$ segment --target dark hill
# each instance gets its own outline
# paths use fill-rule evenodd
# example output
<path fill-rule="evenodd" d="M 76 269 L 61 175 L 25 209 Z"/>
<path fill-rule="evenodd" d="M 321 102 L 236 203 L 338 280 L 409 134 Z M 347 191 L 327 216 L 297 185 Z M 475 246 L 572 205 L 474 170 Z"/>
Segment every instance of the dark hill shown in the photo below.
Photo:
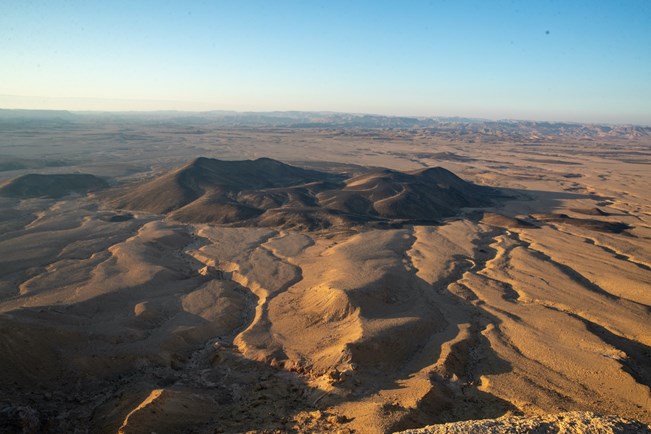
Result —
<path fill-rule="evenodd" d="M 0 185 L 0 196 L 20 198 L 29 198 L 40 197 L 59 198 L 73 193 L 82 194 L 107 187 L 107 182 L 102 179 L 90 174 L 28 174 L 8 181 Z"/>
<path fill-rule="evenodd" d="M 438 167 L 407 173 L 390 170 L 374 172 L 350 179 L 342 190 L 327 191 L 319 195 L 321 202 L 331 208 L 357 214 L 367 214 L 387 219 L 416 220 L 431 220 L 456 214 L 460 208 L 486 205 L 490 202 L 483 196 L 488 192 L 487 188 L 468 183 L 445 169 Z"/>
<path fill-rule="evenodd" d="M 171 172 L 139 185 L 126 187 L 119 192 L 111 202 L 116 208 L 137 209 L 160 214 L 172 213 L 175 218 L 185 221 L 206 221 L 224 223 L 246 220 L 261 214 L 264 209 L 275 208 L 289 202 L 292 196 L 305 195 L 310 186 L 297 190 L 291 187 L 337 179 L 333 175 L 291 166 L 268 158 L 261 158 L 256 160 L 226 161 L 201 157 Z"/>
<path fill-rule="evenodd" d="M 295 167 L 267 158 L 239 161 L 224 161 L 199 157 L 191 163 L 144 183 L 124 187 L 111 193 L 110 203 L 117 208 L 140 210 L 167 215 L 177 220 L 191 222 L 231 223 L 241 225 L 300 227 L 312 229 L 372 222 L 380 226 L 401 223 L 434 221 L 439 218 L 455 215 L 463 207 L 475 207 L 489 204 L 488 196 L 497 194 L 494 190 L 469 183 L 440 167 L 411 172 L 400 172 L 387 169 L 348 179 L 340 175 Z"/>

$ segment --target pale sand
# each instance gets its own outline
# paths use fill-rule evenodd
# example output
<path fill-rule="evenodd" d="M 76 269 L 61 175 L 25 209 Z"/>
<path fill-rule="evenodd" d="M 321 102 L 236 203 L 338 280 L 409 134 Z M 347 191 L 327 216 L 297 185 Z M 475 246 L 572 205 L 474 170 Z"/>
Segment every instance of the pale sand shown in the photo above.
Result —
<path fill-rule="evenodd" d="M 651 433 L 651 427 L 640 422 L 615 416 L 599 416 L 589 412 L 568 412 L 550 415 L 528 417 L 507 417 L 496 419 L 450 423 L 403 431 L 401 434 L 464 434 L 468 433 L 483 434 L 518 434 L 539 433 L 584 434 L 590 433 L 599 434 L 644 434 Z"/>
<path fill-rule="evenodd" d="M 406 170 L 439 164 L 474 182 L 511 189 L 512 199 L 480 218 L 468 210 L 467 218 L 451 219 L 440 226 L 419 226 L 388 230 L 353 231 L 341 228 L 318 232 L 180 224 L 154 215 L 138 215 L 124 222 L 107 222 L 112 210 L 97 210 L 92 199 L 26 200 L 2 199 L 4 227 L 0 237 L 0 322 L 4 331 L 0 336 L 0 400 L 17 421 L 31 409 L 64 432 L 81 425 L 95 432 L 212 432 L 216 427 L 228 432 L 271 429 L 300 432 L 387 432 L 445 422 L 523 414 L 532 416 L 576 410 L 613 414 L 651 423 L 651 317 L 651 203 L 648 165 L 623 162 L 607 156 L 608 147 L 594 143 L 562 142 L 529 147 L 508 143 L 466 143 L 424 135 L 396 135 L 385 142 L 352 135 L 341 137 L 325 131 L 295 133 L 231 131 L 213 133 L 235 156 L 347 161 Z M 618 235 L 562 222 L 531 219 L 534 214 L 563 213 L 576 218 L 628 223 L 633 228 Z M 410 156 L 421 151 L 451 152 L 471 158 L 466 161 Z M 225 149 L 203 138 L 194 145 L 217 155 Z M 123 175 L 146 159 L 131 164 L 102 170 Z M 161 153 L 160 168 L 179 163 Z M 577 211 L 597 208 L 609 215 L 587 215 Z M 623 143 L 648 151 L 648 143 Z"/>

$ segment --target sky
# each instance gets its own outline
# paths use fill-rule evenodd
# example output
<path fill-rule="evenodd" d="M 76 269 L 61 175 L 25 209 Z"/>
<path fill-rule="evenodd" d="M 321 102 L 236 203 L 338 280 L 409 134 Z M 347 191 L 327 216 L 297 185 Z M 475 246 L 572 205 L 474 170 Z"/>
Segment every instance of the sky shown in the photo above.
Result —
<path fill-rule="evenodd" d="M 542 1 L 353 1 L 282 1 L 189 1 L 105 0 L 61 1 L 0 0 L 0 107 L 81 110 L 219 110 L 258 111 L 285 110 L 330 111 L 417 116 L 457 116 L 502 119 L 558 120 L 562 121 L 651 124 L 651 1 Z"/>

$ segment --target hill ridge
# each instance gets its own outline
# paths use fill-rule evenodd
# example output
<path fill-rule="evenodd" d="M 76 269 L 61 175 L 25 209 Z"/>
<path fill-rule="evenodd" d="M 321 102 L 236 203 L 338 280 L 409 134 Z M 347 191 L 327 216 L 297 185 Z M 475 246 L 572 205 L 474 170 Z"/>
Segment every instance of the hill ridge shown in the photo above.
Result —
<path fill-rule="evenodd" d="M 178 221 L 256 226 L 276 226 L 318 229 L 337 225 L 356 225 L 362 222 L 392 225 L 417 221 L 431 221 L 454 215 L 463 207 L 483 206 L 490 203 L 488 196 L 496 194 L 495 190 L 469 183 L 446 169 L 439 167 L 403 172 L 391 169 L 380 169 L 352 177 L 293 166 L 267 157 L 250 160 L 222 160 L 204 157 L 198 157 L 186 164 L 145 182 L 123 187 L 110 195 L 109 202 L 113 207 L 164 214 Z"/>
<path fill-rule="evenodd" d="M 102 179 L 94 175 L 88 174 L 27 174 L 6 181 L 0 184 L 0 196 L 19 198 L 31 198 L 40 197 L 57 198 L 65 196 L 72 193 L 83 194 L 108 187 L 108 183 Z"/>

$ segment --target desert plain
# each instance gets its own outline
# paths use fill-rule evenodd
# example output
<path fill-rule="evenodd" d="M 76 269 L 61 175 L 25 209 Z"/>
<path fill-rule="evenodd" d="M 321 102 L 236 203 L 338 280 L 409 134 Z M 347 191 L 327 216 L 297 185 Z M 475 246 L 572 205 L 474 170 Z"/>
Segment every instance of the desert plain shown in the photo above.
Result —
<path fill-rule="evenodd" d="M 651 423 L 651 128 L 512 122 L 445 121 L 423 127 L 376 127 L 340 125 L 244 125 L 106 116 L 0 122 L 0 422 L 3 432 L 99 433 L 234 432 L 330 432 L 387 433 L 450 422 L 586 411 Z M 448 192 L 434 197 L 427 192 L 437 187 Z"/>

